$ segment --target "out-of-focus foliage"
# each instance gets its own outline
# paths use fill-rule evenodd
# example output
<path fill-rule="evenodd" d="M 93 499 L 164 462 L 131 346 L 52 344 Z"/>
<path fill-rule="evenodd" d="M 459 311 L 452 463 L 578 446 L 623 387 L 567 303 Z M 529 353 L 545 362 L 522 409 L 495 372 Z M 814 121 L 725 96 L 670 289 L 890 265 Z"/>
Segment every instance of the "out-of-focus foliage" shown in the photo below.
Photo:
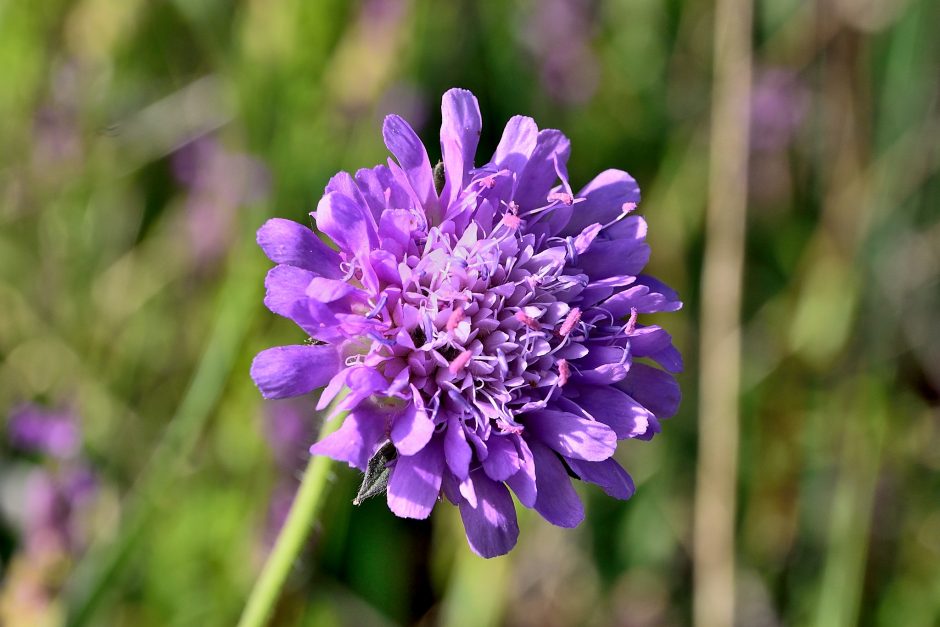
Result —
<path fill-rule="evenodd" d="M 0 465 L 0 624 L 55 625 L 79 602 L 96 625 L 229 625 L 235 621 L 281 518 L 317 420 L 311 406 L 265 407 L 247 375 L 250 358 L 262 347 L 300 341 L 293 325 L 262 309 L 262 285 L 268 262 L 253 243 L 253 231 L 270 215 L 306 221 L 330 175 L 385 160 L 379 127 L 385 113 L 401 113 L 434 145 L 442 91 L 460 85 L 479 95 L 485 123 L 480 154 L 489 154 L 507 117 L 522 112 L 571 136 L 573 184 L 608 166 L 629 170 L 641 183 L 653 247 L 652 272 L 680 290 L 687 307 L 667 322 L 687 360 L 682 411 L 650 445 L 623 446 L 620 459 L 637 480 L 637 496 L 623 504 L 583 488 L 588 520 L 573 532 L 524 516 L 519 546 L 507 557 L 485 562 L 469 554 L 454 510 L 440 508 L 429 523 L 398 520 L 375 500 L 353 508 L 357 476 L 337 467 L 327 506 L 276 612 L 279 625 L 683 625 L 691 616 L 690 524 L 695 482 L 696 356 L 711 84 L 712 4 L 704 1 L 596 0 L 496 2 L 240 0 L 53 0 L 0 3 L 0 410 L 26 402 L 71 409 L 81 418 L 82 456 L 96 473 L 96 495 L 82 505 L 86 547 L 58 552 L 52 566 L 27 560 L 29 473 L 62 471 L 57 462 L 4 446 Z M 738 621 L 743 625 L 933 625 L 940 621 L 940 132 L 940 4 L 929 0 L 759 0 L 755 6 L 754 57 L 749 182 L 737 548 Z"/>

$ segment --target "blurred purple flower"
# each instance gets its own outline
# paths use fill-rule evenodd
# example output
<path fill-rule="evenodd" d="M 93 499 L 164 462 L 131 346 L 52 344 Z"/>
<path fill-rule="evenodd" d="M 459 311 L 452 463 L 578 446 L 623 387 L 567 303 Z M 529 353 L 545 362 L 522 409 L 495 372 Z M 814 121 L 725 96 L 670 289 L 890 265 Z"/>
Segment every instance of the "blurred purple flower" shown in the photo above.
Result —
<path fill-rule="evenodd" d="M 265 552 L 269 552 L 273 547 L 287 517 L 298 489 L 298 481 L 295 477 L 291 480 L 286 477 L 280 477 L 273 490 L 269 503 L 262 541 Z"/>
<path fill-rule="evenodd" d="M 34 167 L 38 172 L 43 173 L 51 166 L 74 160 L 80 155 L 82 148 L 77 117 L 75 113 L 67 109 L 46 105 L 37 110 L 34 121 L 33 163 Z"/>
<path fill-rule="evenodd" d="M 9 416 L 8 431 L 10 441 L 13 446 L 24 451 L 43 454 L 61 459 L 70 458 L 76 454 L 80 445 L 80 437 L 76 417 L 73 413 L 63 410 L 52 410 L 27 403 L 14 409 Z"/>
<path fill-rule="evenodd" d="M 67 164 L 78 164 L 83 150 L 83 145 L 79 115 L 79 74 L 78 69 L 73 62 L 67 60 L 49 73 L 49 99 L 37 107 L 33 123 L 32 160 L 33 169 L 40 175 L 44 176 L 55 173 L 58 168 Z"/>
<path fill-rule="evenodd" d="M 543 87 L 552 98 L 564 104 L 578 104 L 588 101 L 594 94 L 599 80 L 598 69 L 599 65 L 591 48 L 590 42 L 594 25 L 594 9 L 592 0 L 546 0 L 532 5 L 532 13 L 524 22 L 523 39 L 535 57 L 539 68 L 539 76 Z"/>
<path fill-rule="evenodd" d="M 195 258 L 200 263 L 210 263 L 224 254 L 233 238 L 236 224 L 237 211 L 244 205 L 258 202 L 266 197 L 270 184 L 270 178 L 267 170 L 261 162 L 247 155 L 227 152 L 215 139 L 203 137 L 186 144 L 174 154 L 172 162 L 173 171 L 177 180 L 187 188 L 185 229 Z"/>
<path fill-rule="evenodd" d="M 269 401 L 266 407 L 264 424 L 266 436 L 276 462 L 282 469 L 292 472 L 303 467 L 310 441 L 315 435 L 313 424 L 314 407 L 304 405 L 299 399 Z"/>
<path fill-rule="evenodd" d="M 97 481 L 93 472 L 79 457 L 81 438 L 77 415 L 70 410 L 44 408 L 34 404 L 23 404 L 12 411 L 7 425 L 11 446 L 24 452 L 37 453 L 47 462 L 31 471 L 22 486 L 22 499 L 17 511 L 28 554 L 45 553 L 72 554 L 83 546 L 84 538 L 76 512 L 96 492 Z"/>
<path fill-rule="evenodd" d="M 302 402 L 308 399 L 299 398 L 268 401 L 265 407 L 264 418 L 265 435 L 278 468 L 278 474 L 275 487 L 270 500 L 264 535 L 264 546 L 269 551 L 285 521 L 299 484 L 299 475 L 309 455 L 308 451 L 310 442 L 315 436 L 313 417 L 315 413 L 313 404 Z"/>
<path fill-rule="evenodd" d="M 471 548 L 485 558 L 503 554 L 513 547 L 519 534 L 510 488 L 522 503 L 558 526 L 574 527 L 585 513 L 569 475 L 598 485 L 615 498 L 628 499 L 635 489 L 631 478 L 613 457 L 620 438 L 650 439 L 677 409 L 680 391 L 671 373 L 681 370 L 681 357 L 663 328 L 638 324 L 638 314 L 679 310 L 677 294 L 656 279 L 640 274 L 650 255 L 644 218 L 632 214 L 641 196 L 634 178 L 620 170 L 606 170 L 576 193 L 567 180 L 568 139 L 556 129 L 539 131 L 533 119 L 517 115 L 509 121 L 493 157 L 482 167 L 473 167 L 482 122 L 476 97 L 456 88 L 443 95 L 441 139 L 443 163 L 432 170 L 426 149 L 407 122 L 395 115 L 387 116 L 383 130 L 386 145 L 398 161 L 332 177 L 315 215 L 317 229 L 335 242 L 339 252 L 327 246 L 307 226 L 272 218 L 258 232 L 258 244 L 277 265 L 267 275 L 267 307 L 297 323 L 314 342 L 262 351 L 252 363 L 251 374 L 265 398 L 289 398 L 324 387 L 317 409 L 327 407 L 345 386 L 350 392 L 335 408 L 349 412 L 340 428 L 310 449 L 365 471 L 387 464 L 387 503 L 395 515 L 426 519 L 442 493 L 459 508 Z M 636 360 L 657 362 L 665 370 Z"/>
<path fill-rule="evenodd" d="M 758 72 L 751 95 L 751 144 L 753 150 L 765 153 L 780 152 L 789 146 L 805 117 L 809 104 L 809 92 L 796 73 L 787 69 L 770 67 Z"/>
<path fill-rule="evenodd" d="M 386 90 L 375 108 L 378 114 L 376 118 L 377 122 L 381 121 L 387 113 L 397 112 L 411 121 L 413 128 L 418 129 L 424 128 L 429 118 L 430 108 L 428 100 L 422 92 L 415 86 L 407 82 L 397 82 Z"/>
<path fill-rule="evenodd" d="M 97 491 L 97 480 L 93 472 L 84 465 L 76 464 L 55 472 L 37 470 L 29 478 L 26 488 L 26 512 L 24 533 L 28 552 L 57 552 L 74 555 L 84 546 L 86 539 L 81 531 L 78 511 Z"/>

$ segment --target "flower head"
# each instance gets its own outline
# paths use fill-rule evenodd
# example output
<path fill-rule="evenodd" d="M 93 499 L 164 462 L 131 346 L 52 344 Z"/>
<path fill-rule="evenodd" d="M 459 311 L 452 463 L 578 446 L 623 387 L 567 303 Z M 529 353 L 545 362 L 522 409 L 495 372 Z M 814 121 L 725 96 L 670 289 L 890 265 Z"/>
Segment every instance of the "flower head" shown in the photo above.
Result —
<path fill-rule="evenodd" d="M 79 415 L 68 409 L 55 409 L 33 404 L 24 404 L 15 408 L 10 414 L 8 422 L 9 441 L 15 451 L 27 453 L 37 457 L 36 464 L 29 472 L 21 488 L 21 498 L 16 498 L 15 516 L 22 529 L 27 551 L 34 553 L 74 553 L 81 549 L 87 539 L 81 515 L 97 492 L 97 477 L 81 455 L 82 434 L 79 425 Z"/>
<path fill-rule="evenodd" d="M 336 408 L 348 412 L 341 427 L 310 449 L 365 471 L 377 454 L 388 457 L 387 505 L 400 517 L 427 518 L 441 494 L 459 507 L 471 548 L 484 558 L 504 554 L 514 546 L 519 531 L 510 491 L 556 526 L 574 527 L 583 519 L 583 507 L 571 483 L 571 475 L 597 485 L 616 498 L 628 499 L 635 490 L 631 478 L 613 457 L 619 439 L 652 437 L 678 406 L 679 390 L 671 373 L 681 369 L 681 359 L 665 329 L 638 324 L 636 315 L 679 309 L 677 294 L 657 280 L 641 274 L 650 254 L 643 217 L 630 214 L 641 198 L 636 181 L 624 171 L 606 170 L 576 193 L 567 180 L 568 139 L 557 130 L 539 130 L 531 118 L 516 116 L 509 121 L 493 156 L 483 166 L 473 163 L 482 124 L 476 97 L 456 88 L 443 95 L 441 139 L 442 165 L 432 169 L 428 153 L 411 127 L 400 116 L 387 116 L 382 132 L 395 162 L 332 177 L 315 213 L 316 230 L 331 239 L 338 250 L 327 246 L 312 230 L 288 220 L 272 219 L 258 231 L 258 244 L 277 265 L 268 273 L 266 306 L 296 323 L 313 340 L 306 344 L 271 348 L 260 353 L 252 363 L 252 376 L 265 397 L 276 398 L 305 394 L 322 387 L 318 408 L 326 408 L 345 387 L 349 391 Z"/>
<path fill-rule="evenodd" d="M 62 459 L 72 457 L 78 450 L 80 443 L 80 436 L 76 416 L 68 411 L 52 410 L 30 404 L 24 404 L 14 409 L 9 416 L 8 429 L 9 438 L 14 447 L 26 451 L 43 454 Z"/>

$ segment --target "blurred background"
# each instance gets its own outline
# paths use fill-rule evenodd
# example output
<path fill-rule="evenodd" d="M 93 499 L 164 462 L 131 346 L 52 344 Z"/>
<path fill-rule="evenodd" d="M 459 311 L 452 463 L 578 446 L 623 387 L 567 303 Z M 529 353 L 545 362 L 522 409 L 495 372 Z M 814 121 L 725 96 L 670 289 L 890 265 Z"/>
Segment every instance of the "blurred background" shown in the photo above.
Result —
<path fill-rule="evenodd" d="M 251 358 L 264 347 L 301 341 L 297 328 L 262 307 L 263 278 L 270 264 L 254 243 L 254 231 L 271 215 L 306 222 L 331 174 L 385 161 L 380 129 L 384 114 L 397 111 L 414 125 L 436 159 L 440 95 L 451 86 L 469 87 L 479 98 L 485 124 L 478 161 L 491 154 L 507 118 L 520 112 L 570 135 L 573 148 L 569 169 L 575 190 L 604 168 L 627 169 L 640 182 L 653 252 L 649 271 L 679 290 L 686 307 L 660 318 L 686 357 L 682 409 L 652 442 L 624 442 L 617 453 L 639 487 L 628 503 L 579 487 L 589 513 L 578 530 L 559 530 L 524 512 L 519 545 L 508 557 L 485 561 L 470 554 L 454 507 L 438 507 L 429 523 L 396 519 L 379 498 L 354 508 L 357 474 L 338 466 L 324 510 L 276 611 L 276 625 L 688 625 L 693 619 L 696 568 L 692 542 L 696 487 L 706 498 L 710 477 L 697 476 L 699 345 L 708 334 L 701 321 L 713 110 L 715 6 L 706 0 L 344 1 L 267 0 L 0 0 L 0 425 L 0 625 L 229 625 L 235 622 L 295 491 L 317 423 L 312 401 L 263 402 L 247 375 Z M 746 235 L 741 313 L 727 321 L 741 336 L 741 380 L 725 382 L 740 405 L 738 469 L 732 473 L 736 616 L 738 625 L 940 625 L 940 175 L 940 4 L 932 0 L 755 0 L 750 54 L 736 129 L 750 132 L 746 148 Z"/>

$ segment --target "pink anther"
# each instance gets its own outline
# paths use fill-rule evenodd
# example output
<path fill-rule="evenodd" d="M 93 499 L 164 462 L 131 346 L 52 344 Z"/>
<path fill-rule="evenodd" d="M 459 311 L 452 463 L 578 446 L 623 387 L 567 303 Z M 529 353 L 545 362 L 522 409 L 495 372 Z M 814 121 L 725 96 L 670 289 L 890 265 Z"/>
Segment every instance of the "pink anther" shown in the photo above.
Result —
<path fill-rule="evenodd" d="M 449 372 L 453 375 L 456 375 L 460 373 L 471 359 L 473 355 L 472 351 L 468 350 L 465 350 L 456 357 L 450 364 L 448 368 Z"/>
<path fill-rule="evenodd" d="M 571 332 L 581 319 L 581 310 L 575 306 L 568 314 L 559 330 L 559 335 L 564 337 L 571 333 Z"/>

